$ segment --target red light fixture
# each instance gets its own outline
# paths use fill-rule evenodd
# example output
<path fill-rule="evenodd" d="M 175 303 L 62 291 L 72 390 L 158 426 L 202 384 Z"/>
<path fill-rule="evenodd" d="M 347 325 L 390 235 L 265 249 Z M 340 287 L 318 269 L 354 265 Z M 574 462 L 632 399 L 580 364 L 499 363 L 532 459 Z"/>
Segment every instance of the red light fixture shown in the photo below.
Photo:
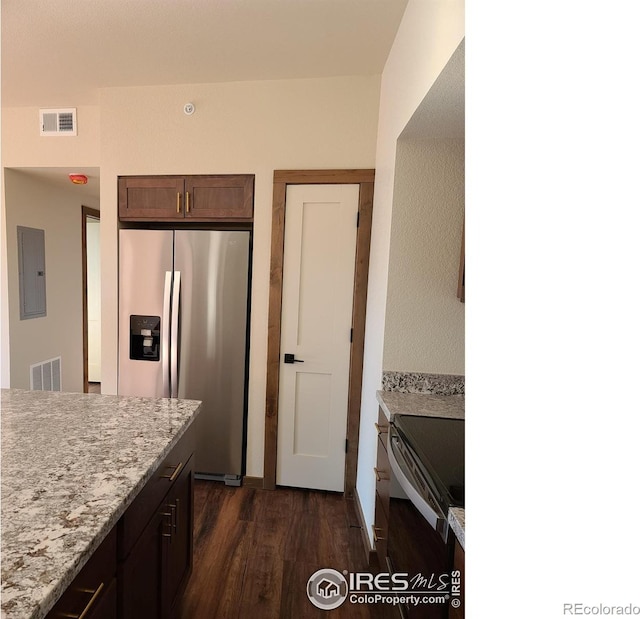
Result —
<path fill-rule="evenodd" d="M 70 175 L 69 173 L 69 178 L 73 184 L 82 185 L 87 184 L 88 180 L 88 178 L 86 175 L 82 174 L 71 173 Z"/>

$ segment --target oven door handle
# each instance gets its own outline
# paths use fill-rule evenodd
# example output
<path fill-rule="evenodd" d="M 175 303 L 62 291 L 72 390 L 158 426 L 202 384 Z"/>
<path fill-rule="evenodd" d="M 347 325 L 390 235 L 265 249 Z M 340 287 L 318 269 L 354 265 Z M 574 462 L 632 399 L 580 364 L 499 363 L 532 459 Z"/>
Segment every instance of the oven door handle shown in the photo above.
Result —
<path fill-rule="evenodd" d="M 413 479 L 413 477 L 403 455 L 398 449 L 395 444 L 400 440 L 396 435 L 389 435 L 389 444 L 388 455 L 391 468 L 398 482 L 412 503 L 434 530 L 438 531 L 446 543 L 448 535 L 448 524 L 446 519 L 442 514 L 435 511 L 431 505 L 420 495 L 416 489 L 417 484 Z"/>

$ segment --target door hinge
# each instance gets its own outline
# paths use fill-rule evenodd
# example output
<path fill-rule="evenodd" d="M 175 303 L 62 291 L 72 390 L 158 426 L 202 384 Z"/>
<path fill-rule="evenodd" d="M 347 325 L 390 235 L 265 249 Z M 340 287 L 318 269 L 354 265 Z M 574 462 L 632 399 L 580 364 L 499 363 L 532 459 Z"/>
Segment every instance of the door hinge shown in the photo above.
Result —
<path fill-rule="evenodd" d="M 359 227 L 360 223 L 360 213 L 358 210 L 357 215 L 357 227 Z"/>
<path fill-rule="evenodd" d="M 353 328 L 351 328 L 350 333 L 350 342 L 353 343 Z"/>
<path fill-rule="evenodd" d="M 348 439 L 345 439 L 345 453 L 348 453 Z"/>

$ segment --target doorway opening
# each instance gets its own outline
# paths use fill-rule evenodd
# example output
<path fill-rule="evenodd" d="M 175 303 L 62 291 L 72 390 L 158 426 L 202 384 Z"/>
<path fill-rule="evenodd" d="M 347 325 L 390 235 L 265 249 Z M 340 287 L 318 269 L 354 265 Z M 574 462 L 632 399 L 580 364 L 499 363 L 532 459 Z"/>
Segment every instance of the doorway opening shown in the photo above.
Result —
<path fill-rule="evenodd" d="M 84 393 L 101 393 L 101 387 L 101 313 L 100 278 L 100 211 L 82 206 L 82 262 L 83 296 L 83 387 Z"/>

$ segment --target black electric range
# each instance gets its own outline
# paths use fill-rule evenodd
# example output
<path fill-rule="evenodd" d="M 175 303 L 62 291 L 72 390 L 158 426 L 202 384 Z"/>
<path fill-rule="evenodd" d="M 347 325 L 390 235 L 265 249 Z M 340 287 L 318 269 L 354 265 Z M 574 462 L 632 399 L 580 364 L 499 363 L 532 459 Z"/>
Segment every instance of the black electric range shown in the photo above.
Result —
<path fill-rule="evenodd" d="M 402 415 L 396 415 L 392 423 L 394 430 L 391 435 L 392 445 L 397 446 L 402 453 L 403 470 L 410 472 L 411 481 L 417 492 L 425 498 L 431 507 L 443 517 L 447 515 L 450 507 L 464 507 L 465 465 L 465 426 L 464 419 Z"/>

